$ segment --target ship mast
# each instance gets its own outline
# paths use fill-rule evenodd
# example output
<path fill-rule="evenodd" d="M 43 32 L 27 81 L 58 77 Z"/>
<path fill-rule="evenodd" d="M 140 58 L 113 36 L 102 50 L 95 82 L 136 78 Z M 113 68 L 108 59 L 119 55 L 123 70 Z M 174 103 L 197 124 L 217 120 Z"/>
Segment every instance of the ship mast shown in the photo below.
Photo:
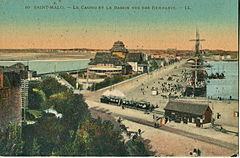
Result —
<path fill-rule="evenodd" d="M 200 46 L 200 41 L 205 41 L 205 39 L 200 39 L 200 35 L 198 29 L 196 29 L 196 39 L 192 39 L 189 41 L 195 41 L 195 57 L 197 57 L 199 59 L 201 55 Z"/>
<path fill-rule="evenodd" d="M 200 35 L 198 29 L 196 29 L 196 39 L 189 40 L 191 41 L 195 41 L 195 58 L 194 62 L 195 60 L 194 68 L 195 66 L 194 71 L 194 80 L 193 91 L 193 95 L 195 95 L 195 89 L 197 86 L 198 78 L 197 74 L 199 65 L 202 65 L 203 64 L 202 61 L 200 47 L 200 41 L 205 41 L 205 39 L 200 39 Z"/>

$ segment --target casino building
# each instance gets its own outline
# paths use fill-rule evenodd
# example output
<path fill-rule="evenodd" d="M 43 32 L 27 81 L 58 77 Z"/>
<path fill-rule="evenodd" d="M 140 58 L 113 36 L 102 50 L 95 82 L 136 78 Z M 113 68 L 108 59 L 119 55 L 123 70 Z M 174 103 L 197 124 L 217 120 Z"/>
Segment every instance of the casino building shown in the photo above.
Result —
<path fill-rule="evenodd" d="M 91 60 L 88 66 L 88 72 L 90 76 L 91 77 L 95 78 L 98 76 L 102 76 L 102 77 L 106 76 L 107 77 L 116 75 L 120 75 L 127 74 L 131 73 L 131 66 L 128 64 L 122 59 L 116 55 L 106 52 L 98 52 L 97 54 L 96 52 L 95 58 Z"/>
<path fill-rule="evenodd" d="M 110 52 L 97 52 L 94 58 L 90 60 L 90 62 L 88 65 L 88 75 L 90 75 L 90 78 L 96 78 L 100 76 L 103 77 L 107 77 L 117 75 L 125 75 L 130 74 L 134 72 L 144 73 L 148 71 L 147 65 L 148 65 L 146 61 L 143 53 L 129 53 L 122 41 L 116 41 L 118 42 L 114 42 L 113 46 L 110 50 Z"/>

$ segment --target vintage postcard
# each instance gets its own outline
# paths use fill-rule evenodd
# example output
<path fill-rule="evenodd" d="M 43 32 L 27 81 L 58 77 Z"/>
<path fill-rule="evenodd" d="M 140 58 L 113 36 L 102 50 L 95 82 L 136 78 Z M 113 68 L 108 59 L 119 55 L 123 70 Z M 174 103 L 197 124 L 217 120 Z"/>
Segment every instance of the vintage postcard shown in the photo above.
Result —
<path fill-rule="evenodd" d="M 128 156 L 215 157 L 222 157 L 239 156 L 239 111 L 238 28 L 238 0 L 0 0 L 0 156 Z"/>

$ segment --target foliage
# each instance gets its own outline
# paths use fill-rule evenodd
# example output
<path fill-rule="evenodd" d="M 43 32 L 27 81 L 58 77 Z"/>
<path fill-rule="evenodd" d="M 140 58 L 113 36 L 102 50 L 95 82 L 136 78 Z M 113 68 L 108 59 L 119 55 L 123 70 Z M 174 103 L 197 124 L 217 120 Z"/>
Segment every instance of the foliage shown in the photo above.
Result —
<path fill-rule="evenodd" d="M 65 92 L 63 91 L 68 91 L 67 87 L 63 86 L 59 83 L 53 78 L 48 77 L 41 82 L 30 82 L 29 87 L 28 93 L 29 93 L 28 99 L 29 103 L 27 104 L 29 104 L 28 108 L 32 110 L 43 110 L 47 108 L 48 107 L 45 103 L 47 98 L 52 95 L 56 93 Z"/>
<path fill-rule="evenodd" d="M 41 155 L 40 152 L 40 146 L 38 142 L 37 138 L 34 138 L 32 144 L 32 149 L 30 153 L 29 152 L 29 156 L 40 156 Z"/>
<path fill-rule="evenodd" d="M 60 76 L 66 80 L 68 82 L 74 87 L 76 86 L 76 79 L 69 74 L 65 73 L 61 73 Z"/>
<path fill-rule="evenodd" d="M 51 155 L 52 152 L 55 146 L 57 146 L 61 142 L 60 138 L 60 134 L 63 134 L 63 129 L 64 131 L 63 125 L 61 125 L 60 120 L 59 120 L 54 116 L 56 115 L 49 114 L 45 114 L 36 123 L 32 125 L 25 125 L 23 128 L 23 138 L 25 143 L 24 146 L 23 151 L 24 155 L 32 155 L 36 152 L 40 155 Z M 36 142 L 34 142 L 34 139 L 37 139 Z M 35 144 L 35 146 L 32 145 Z"/>
<path fill-rule="evenodd" d="M 47 78 L 41 82 L 37 82 L 30 84 L 31 89 L 29 92 L 31 97 L 30 99 L 32 104 L 31 109 L 27 110 L 29 115 L 33 116 L 35 123 L 33 124 L 22 124 L 22 132 L 18 126 L 10 126 L 5 131 L 0 133 L 0 154 L 5 156 L 9 155 L 14 156 L 20 155 L 33 156 L 110 156 L 143 155 L 147 155 L 144 147 L 141 143 L 126 145 L 120 130 L 115 128 L 110 121 L 102 121 L 100 118 L 96 119 L 92 118 L 87 105 L 84 101 L 83 96 L 67 90 L 66 87 L 59 85 L 55 79 Z M 52 108 L 62 114 L 63 118 L 57 118 L 55 114 L 49 113 L 42 111 L 48 108 Z M 110 79 L 112 83 L 123 80 L 120 78 L 114 78 L 114 80 Z M 33 102 L 35 98 L 38 102 L 38 104 Z"/>
<path fill-rule="evenodd" d="M 144 145 L 143 140 L 139 139 L 134 141 L 132 140 L 130 140 L 126 142 L 126 146 L 128 153 L 128 155 L 135 156 L 152 156 L 154 155 L 153 152 L 150 152 L 149 149 L 146 148 L 146 145 Z"/>
<path fill-rule="evenodd" d="M 115 156 L 126 155 L 126 151 L 124 147 L 123 137 L 122 136 L 120 131 L 118 130 L 114 130 L 112 123 L 109 121 L 103 121 L 102 123 L 101 119 L 96 119 L 90 118 L 86 120 L 85 120 L 83 124 L 79 130 L 77 132 L 77 136 L 81 138 L 81 141 L 85 146 L 83 155 L 90 156 Z"/>
<path fill-rule="evenodd" d="M 159 68 L 159 67 L 158 63 L 154 60 L 152 60 L 150 64 L 150 68 L 152 72 L 153 71 Z"/>
<path fill-rule="evenodd" d="M 138 75 L 140 74 L 131 74 L 133 75 L 124 76 L 120 76 L 108 77 L 104 79 L 105 80 L 99 83 L 94 84 L 90 89 L 90 90 L 94 91 L 92 90 L 97 90 L 105 87 L 110 86 L 123 81 L 137 76 Z"/>
<path fill-rule="evenodd" d="M 70 138 L 69 130 L 75 132 L 82 121 L 89 114 L 88 110 L 87 105 L 84 101 L 82 95 L 76 95 L 71 91 L 67 90 L 65 86 L 60 85 L 55 79 L 51 78 L 47 78 L 41 82 L 32 82 L 29 87 L 30 91 L 29 95 L 32 102 L 37 101 L 38 105 L 33 108 L 39 110 L 28 110 L 28 115 L 34 116 L 36 123 L 32 125 L 23 125 L 23 139 L 25 140 L 23 154 L 26 155 L 55 155 L 56 151 L 65 147 L 72 142 Z M 59 119 L 53 114 L 42 112 L 46 109 L 51 107 L 55 109 L 59 113 L 63 114 L 63 118 Z"/>
<path fill-rule="evenodd" d="M 38 110 L 27 110 L 27 119 L 30 120 L 34 120 L 41 117 L 42 115 L 42 111 Z"/>
<path fill-rule="evenodd" d="M 37 109 L 41 109 L 43 105 L 42 105 L 46 99 L 45 93 L 41 90 L 34 88 L 29 88 L 29 98 L 28 102 L 29 100 L 28 106 L 29 104 L 28 108 L 33 110 Z"/>
<path fill-rule="evenodd" d="M 17 156 L 21 155 L 22 151 L 22 148 L 23 142 L 21 138 L 21 127 L 18 125 L 13 124 L 9 124 L 9 126 L 7 128 L 0 132 L 0 155 L 3 156 Z"/>
<path fill-rule="evenodd" d="M 82 95 L 73 94 L 72 92 L 61 92 L 63 93 L 58 93 L 51 96 L 49 98 L 46 103 L 50 108 L 50 106 L 53 108 L 59 113 L 63 114 L 62 123 L 67 125 L 70 129 L 72 129 L 76 130 L 78 126 L 78 123 L 81 122 L 89 115 L 88 108 L 87 104 L 84 102 L 83 97 Z"/>
<path fill-rule="evenodd" d="M 48 77 L 43 80 L 44 81 L 38 82 L 30 82 L 29 87 L 29 105 L 33 105 L 33 107 L 33 109 L 39 107 L 38 105 L 36 106 L 34 106 L 36 104 L 39 102 L 43 102 L 44 101 L 50 96 L 57 93 L 68 91 L 68 88 L 65 86 L 64 86 L 57 82 L 57 80 L 53 78 L 49 77 Z"/>
<path fill-rule="evenodd" d="M 57 82 L 57 80 L 53 78 L 49 77 L 45 79 L 40 83 L 40 88 L 45 94 L 47 98 L 52 95 L 58 93 L 68 91 L 68 88 L 65 86 L 64 86 Z"/>

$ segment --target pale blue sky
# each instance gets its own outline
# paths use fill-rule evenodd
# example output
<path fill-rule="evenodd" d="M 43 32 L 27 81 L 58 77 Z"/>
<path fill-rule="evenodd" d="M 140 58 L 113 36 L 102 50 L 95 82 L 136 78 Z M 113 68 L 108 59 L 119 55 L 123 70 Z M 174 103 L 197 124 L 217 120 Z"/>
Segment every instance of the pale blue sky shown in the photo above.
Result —
<path fill-rule="evenodd" d="M 0 38 L 0 47 L 27 47 L 26 43 L 29 41 L 34 41 L 34 44 L 30 42 L 29 47 L 59 47 L 64 40 L 59 40 L 58 44 L 55 39 L 63 38 L 67 40 L 75 40 L 79 38 L 79 44 L 68 42 L 65 47 L 98 47 L 107 48 L 116 40 L 122 40 L 128 42 L 129 47 L 135 47 L 139 44 L 147 48 L 156 48 L 175 47 L 181 49 L 183 45 L 189 48 L 186 44 L 184 36 L 194 37 L 194 33 L 197 26 L 201 34 L 204 38 L 211 39 L 208 43 L 210 47 L 215 48 L 218 46 L 223 49 L 236 49 L 237 31 L 237 12 L 238 0 L 61 0 L 60 4 L 57 0 L 0 0 L 0 30 L 2 34 Z M 53 2 L 57 2 L 57 5 L 61 5 L 65 7 L 80 6 L 130 6 L 175 6 L 176 10 L 111 10 L 77 10 L 69 9 L 59 10 L 23 9 L 27 5 L 33 6 L 48 5 L 53 5 Z M 50 46 L 42 40 L 46 38 L 51 34 Z M 106 44 L 93 44 L 100 40 L 108 43 Z M 235 44 L 229 44 L 223 47 L 221 43 L 227 43 L 228 41 Z M 190 6 L 192 10 L 184 10 L 184 6 Z M 218 40 L 223 41 L 215 41 L 220 44 L 213 44 L 214 37 Z M 181 38 L 184 43 L 180 43 L 175 38 Z M 157 42 L 158 38 L 163 44 L 162 45 Z M 91 39 L 95 42 L 87 42 Z M 165 42 L 163 36 L 167 37 Z M 13 39 L 13 35 L 18 38 Z M 152 40 L 152 45 L 148 42 Z M 219 39 L 220 36 L 224 39 Z M 172 40 L 177 42 L 171 42 Z"/>

